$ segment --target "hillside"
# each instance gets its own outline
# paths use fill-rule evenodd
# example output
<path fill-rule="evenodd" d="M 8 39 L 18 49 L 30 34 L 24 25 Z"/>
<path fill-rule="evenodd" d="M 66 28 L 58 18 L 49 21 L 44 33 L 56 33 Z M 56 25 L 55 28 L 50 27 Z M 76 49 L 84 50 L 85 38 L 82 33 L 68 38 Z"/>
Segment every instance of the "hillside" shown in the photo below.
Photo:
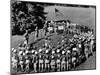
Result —
<path fill-rule="evenodd" d="M 93 28 L 94 30 L 95 28 L 95 8 L 90 8 L 76 7 L 71 7 L 57 6 L 49 6 L 44 8 L 46 9 L 43 11 L 48 12 L 47 16 L 47 20 L 54 20 L 56 18 L 55 15 L 55 8 L 56 8 L 65 16 L 59 16 L 59 18 L 63 18 L 62 17 L 67 20 L 68 19 L 72 21 L 73 23 L 77 23 L 83 25 L 88 25 L 88 26 Z"/>

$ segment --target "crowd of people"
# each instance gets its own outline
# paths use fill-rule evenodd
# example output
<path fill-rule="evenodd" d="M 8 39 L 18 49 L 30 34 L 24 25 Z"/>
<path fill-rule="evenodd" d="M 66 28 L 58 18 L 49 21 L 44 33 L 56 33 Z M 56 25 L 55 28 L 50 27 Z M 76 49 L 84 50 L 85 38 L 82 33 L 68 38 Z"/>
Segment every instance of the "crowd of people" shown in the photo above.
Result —
<path fill-rule="evenodd" d="M 66 34 L 65 34 L 61 37 L 63 38 L 61 42 L 58 41 L 57 43 L 57 47 L 52 46 L 49 44 L 48 43 L 50 42 L 50 38 L 49 37 L 45 37 L 45 41 L 44 45 L 41 46 L 43 47 L 38 47 L 38 48 L 33 45 L 26 44 L 28 43 L 26 42 L 25 42 L 21 44 L 19 44 L 17 49 L 13 48 L 12 49 L 11 54 L 12 52 L 11 61 L 11 65 L 12 69 L 16 72 L 26 73 L 30 73 L 33 72 L 31 73 L 47 72 L 53 72 L 64 71 L 68 71 L 72 69 L 72 68 L 74 69 L 79 65 L 89 58 L 90 55 L 94 55 L 93 54 L 96 49 L 95 37 L 92 31 L 88 31 L 88 32 L 75 33 L 72 38 L 71 37 L 68 41 L 67 39 L 69 38 L 66 38 Z"/>

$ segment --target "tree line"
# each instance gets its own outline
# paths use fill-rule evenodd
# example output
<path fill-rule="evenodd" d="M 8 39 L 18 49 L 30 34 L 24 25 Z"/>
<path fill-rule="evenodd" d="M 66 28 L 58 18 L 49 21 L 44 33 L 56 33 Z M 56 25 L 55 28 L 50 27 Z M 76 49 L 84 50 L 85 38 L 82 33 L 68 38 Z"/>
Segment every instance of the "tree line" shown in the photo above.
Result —
<path fill-rule="evenodd" d="M 30 31 L 28 32 L 33 32 L 34 31 L 37 26 L 39 30 L 40 29 L 43 28 L 46 18 L 46 16 L 47 12 L 44 12 L 44 6 L 42 4 L 38 4 L 33 2 L 28 2 L 18 1 L 14 1 L 16 2 L 11 2 L 11 27 L 12 35 L 23 35 L 27 29 L 28 30 Z"/>

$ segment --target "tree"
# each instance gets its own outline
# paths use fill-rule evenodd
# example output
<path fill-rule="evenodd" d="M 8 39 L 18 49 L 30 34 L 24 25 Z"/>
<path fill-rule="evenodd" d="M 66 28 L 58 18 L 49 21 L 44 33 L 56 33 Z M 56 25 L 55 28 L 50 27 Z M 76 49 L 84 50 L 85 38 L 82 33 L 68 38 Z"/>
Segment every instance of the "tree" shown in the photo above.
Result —
<path fill-rule="evenodd" d="M 12 29 L 12 35 L 18 34 L 16 35 L 23 34 L 26 32 L 24 31 L 29 29 L 30 31 L 31 32 L 35 30 L 35 29 L 37 25 L 39 29 L 43 28 L 45 20 L 46 19 L 45 14 L 48 14 L 44 12 L 44 8 L 43 4 L 36 3 L 32 2 L 18 1 L 14 1 L 16 2 L 12 2 L 11 5 L 11 18 L 12 24 L 11 22 L 12 26 L 11 25 Z"/>

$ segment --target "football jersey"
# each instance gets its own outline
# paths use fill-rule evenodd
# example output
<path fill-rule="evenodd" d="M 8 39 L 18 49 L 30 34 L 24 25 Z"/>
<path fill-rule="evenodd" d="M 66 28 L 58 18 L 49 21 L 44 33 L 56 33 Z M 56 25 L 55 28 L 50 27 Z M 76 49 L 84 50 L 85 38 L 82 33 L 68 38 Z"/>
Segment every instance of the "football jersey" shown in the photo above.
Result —
<path fill-rule="evenodd" d="M 48 64 L 49 62 L 49 60 L 47 59 L 45 59 L 45 63 Z"/>
<path fill-rule="evenodd" d="M 55 65 L 55 61 L 53 60 L 51 60 L 51 66 L 54 66 Z"/>
<path fill-rule="evenodd" d="M 41 59 L 39 59 L 39 63 L 43 63 L 43 60 Z"/>

